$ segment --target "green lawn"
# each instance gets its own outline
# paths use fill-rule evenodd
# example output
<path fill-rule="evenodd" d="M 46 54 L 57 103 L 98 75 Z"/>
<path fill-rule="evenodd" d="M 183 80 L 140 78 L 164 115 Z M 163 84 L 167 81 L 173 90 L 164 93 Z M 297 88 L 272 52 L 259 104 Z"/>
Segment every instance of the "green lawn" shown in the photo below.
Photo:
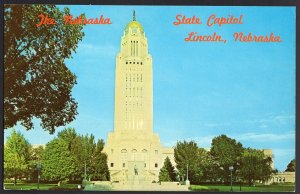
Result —
<path fill-rule="evenodd" d="M 33 190 L 37 189 L 37 183 L 19 183 L 15 186 L 14 187 L 13 183 L 4 183 L 5 187 L 5 189 L 10 190 Z M 39 185 L 39 189 L 42 190 L 56 189 L 71 190 L 77 189 L 77 184 L 63 184 L 59 187 L 58 188 L 57 184 L 45 184 L 43 183 Z"/>
<path fill-rule="evenodd" d="M 274 192 L 289 191 L 293 191 L 295 190 L 295 186 L 291 184 L 281 184 L 279 185 L 261 185 L 249 187 L 250 186 L 242 186 L 242 191 L 247 192 Z M 218 191 L 225 192 L 229 192 L 230 190 L 230 186 L 222 185 L 191 185 L 190 190 L 193 191 L 212 191 L 216 192 Z M 63 184 L 59 187 L 55 184 L 47 184 L 44 183 L 40 184 L 40 190 L 50 190 L 54 189 L 57 190 L 77 190 L 77 184 Z M 19 183 L 15 186 L 11 183 L 4 183 L 5 187 L 5 189 L 12 190 L 36 190 L 37 188 L 37 184 L 35 183 Z M 84 189 L 87 190 L 111 190 L 111 188 L 106 188 L 105 186 L 91 185 L 86 185 L 88 186 Z M 237 192 L 241 191 L 239 186 L 233 186 L 233 191 Z"/>
<path fill-rule="evenodd" d="M 249 187 L 250 186 L 243 186 L 241 187 L 241 191 L 246 192 L 273 192 L 290 191 L 294 191 L 295 189 L 295 185 L 287 184 L 283 184 L 279 185 L 261 185 Z M 190 190 L 195 191 L 211 191 L 218 192 L 216 191 L 226 192 L 230 191 L 230 186 L 220 185 L 191 185 Z M 238 186 L 233 186 L 233 191 L 239 192 L 240 191 L 240 187 Z"/>

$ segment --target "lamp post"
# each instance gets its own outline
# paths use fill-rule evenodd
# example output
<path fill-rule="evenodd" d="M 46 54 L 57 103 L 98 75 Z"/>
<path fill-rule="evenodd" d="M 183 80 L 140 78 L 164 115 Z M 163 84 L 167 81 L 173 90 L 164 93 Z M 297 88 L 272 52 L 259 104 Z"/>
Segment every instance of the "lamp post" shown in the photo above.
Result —
<path fill-rule="evenodd" d="M 231 193 L 233 191 L 232 186 L 232 172 L 234 168 L 232 167 L 234 166 L 230 166 L 229 168 L 231 177 L 231 191 L 230 189 Z"/>
<path fill-rule="evenodd" d="M 38 174 L 38 178 L 37 176 L 38 179 L 37 190 L 39 190 L 40 174 L 41 173 L 39 173 L 41 168 L 41 164 L 38 163 L 36 166 Z"/>
<path fill-rule="evenodd" d="M 84 166 L 85 164 L 84 173 L 84 179 L 87 180 L 87 176 L 86 167 L 86 161 L 85 163 Z"/>
<path fill-rule="evenodd" d="M 187 170 L 186 174 L 187 176 L 186 180 L 186 184 L 189 188 L 190 185 L 190 182 L 188 178 L 188 163 L 187 166 Z"/>

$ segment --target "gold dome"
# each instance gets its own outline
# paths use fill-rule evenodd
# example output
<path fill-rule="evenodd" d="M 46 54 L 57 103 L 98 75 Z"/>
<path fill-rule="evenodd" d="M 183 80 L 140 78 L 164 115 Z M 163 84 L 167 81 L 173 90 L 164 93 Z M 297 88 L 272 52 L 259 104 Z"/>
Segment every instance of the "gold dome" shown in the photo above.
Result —
<path fill-rule="evenodd" d="M 133 11 L 133 21 L 129 22 L 126 27 L 125 29 L 125 33 L 128 34 L 130 27 L 132 31 L 136 33 L 138 28 L 140 32 L 143 33 L 144 33 L 144 30 L 142 26 L 139 22 L 136 21 L 135 11 Z"/>
<path fill-rule="evenodd" d="M 139 22 L 135 21 L 130 21 L 132 22 L 128 23 L 125 29 L 125 31 L 128 31 L 130 27 L 131 28 L 136 28 L 140 30 L 142 33 L 144 31 L 142 26 Z"/>

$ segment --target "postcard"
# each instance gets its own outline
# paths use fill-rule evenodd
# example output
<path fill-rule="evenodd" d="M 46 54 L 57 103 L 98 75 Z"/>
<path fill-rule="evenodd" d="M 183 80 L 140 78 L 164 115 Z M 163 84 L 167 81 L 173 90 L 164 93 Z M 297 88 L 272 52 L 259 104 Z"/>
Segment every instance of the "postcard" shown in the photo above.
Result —
<path fill-rule="evenodd" d="M 4 40 L 3 44 L 4 68 L 4 164 L 3 190 L 9 190 L 150 191 L 165 191 L 266 192 L 295 191 L 296 125 L 296 6 L 224 6 L 98 5 L 4 4 Z"/>

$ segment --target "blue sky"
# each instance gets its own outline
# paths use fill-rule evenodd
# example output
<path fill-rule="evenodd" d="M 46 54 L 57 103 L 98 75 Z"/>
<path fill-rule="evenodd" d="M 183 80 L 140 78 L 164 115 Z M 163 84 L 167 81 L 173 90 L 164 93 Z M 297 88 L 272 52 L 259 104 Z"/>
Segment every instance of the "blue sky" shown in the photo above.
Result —
<path fill-rule="evenodd" d="M 79 114 L 74 121 L 64 127 L 74 127 L 81 134 L 92 133 L 97 138 L 102 138 L 106 141 L 107 133 L 113 129 L 115 58 L 120 49 L 120 41 L 126 24 L 132 20 L 132 11 L 136 10 L 136 18 L 143 26 L 148 40 L 149 52 L 153 58 L 154 129 L 159 135 L 164 146 L 174 146 L 177 140 L 195 140 L 200 147 L 209 148 L 212 138 L 223 133 L 241 142 L 245 147 L 262 148 L 272 149 L 275 156 L 275 167 L 283 171 L 291 159 L 295 158 L 295 22 L 296 12 L 294 7 L 238 7 L 156 6 L 68 6 L 75 17 L 84 12 L 87 17 L 95 18 L 101 15 L 111 18 L 112 25 L 88 25 L 84 27 L 85 35 L 72 59 L 66 61 L 68 66 L 77 76 L 77 84 L 73 89 L 73 95 L 79 105 L 78 110 Z M 253 33 L 259 35 L 268 35 L 272 32 L 281 36 L 282 43 L 242 43 L 233 41 L 233 32 Z M 34 130 L 26 131 L 22 126 L 16 126 L 32 144 L 44 144 L 55 137 L 57 133 L 50 135 L 42 129 L 36 120 Z M 212 13 L 224 18 L 233 15 L 238 17 L 243 13 L 244 24 L 207 27 L 204 23 Z M 183 40 L 191 32 L 197 32 L 204 35 L 216 32 L 226 39 L 228 43 L 196 42 L 187 43 Z M 200 17 L 204 25 L 189 25 L 173 26 L 176 14 L 183 14 L 189 17 L 195 16 Z M 5 133 L 5 138 L 11 133 L 9 128 Z M 57 131 L 63 130 L 61 126 Z"/>

